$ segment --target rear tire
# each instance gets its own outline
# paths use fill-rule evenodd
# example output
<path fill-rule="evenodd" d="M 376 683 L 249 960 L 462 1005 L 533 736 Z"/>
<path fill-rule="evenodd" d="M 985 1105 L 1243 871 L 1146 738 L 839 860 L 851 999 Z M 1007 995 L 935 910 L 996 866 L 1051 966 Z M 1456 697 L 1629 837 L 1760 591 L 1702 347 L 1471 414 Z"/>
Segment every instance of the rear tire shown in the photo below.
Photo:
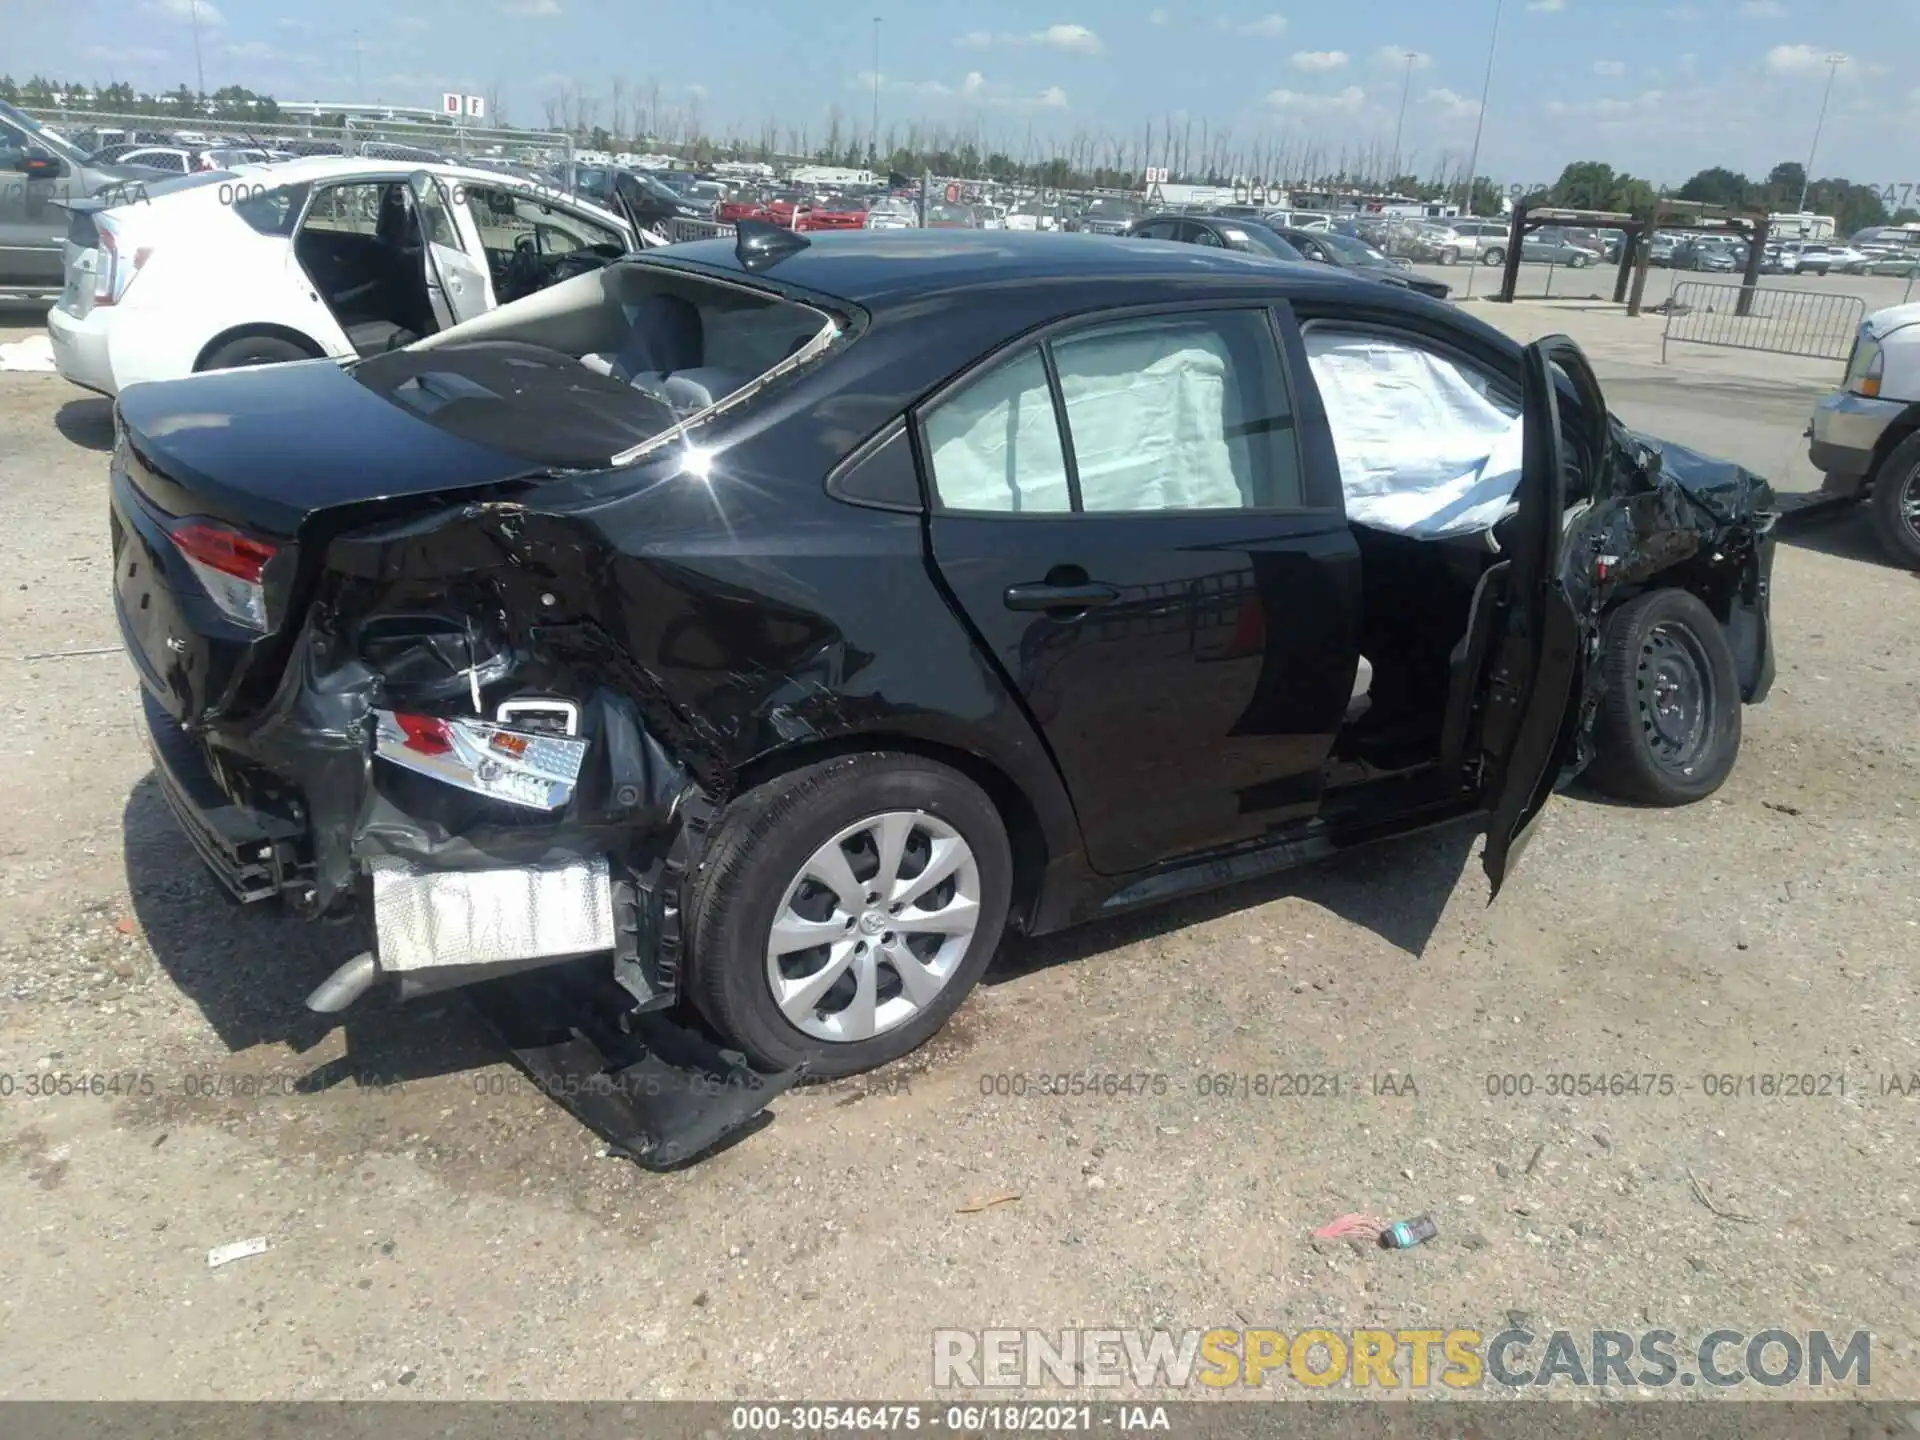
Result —
<path fill-rule="evenodd" d="M 1488 249 L 1483 255 L 1482 263 L 1490 267 L 1497 266 L 1503 263 L 1506 257 L 1504 249 L 1496 247 Z"/>
<path fill-rule="evenodd" d="M 1011 851 L 999 813 L 985 793 L 960 773 L 932 761 L 894 752 L 871 752 L 826 760 L 768 781 L 734 799 L 716 826 L 703 861 L 688 887 L 690 998 L 703 1015 L 764 1069 L 785 1070 L 806 1063 L 813 1078 L 844 1076 L 885 1064 L 916 1049 L 944 1025 L 986 969 L 1004 930 L 1012 884 Z M 949 863 L 955 868 L 922 896 L 899 902 L 930 869 Z M 891 888 L 884 877 L 887 825 L 897 837 Z M 817 996 L 805 987 L 831 970 L 837 977 Z M 841 876 L 838 888 L 813 877 L 822 872 Z M 915 929 L 916 916 L 939 929 Z M 806 946 L 817 925 L 821 943 Z"/>
<path fill-rule="evenodd" d="M 1439 258 L 1442 265 L 1449 266 L 1457 264 L 1459 259 L 1459 253 L 1457 249 L 1450 247 L 1442 250 Z"/>
<path fill-rule="evenodd" d="M 1618 798 L 1649 805 L 1674 806 L 1697 802 L 1720 788 L 1736 763 L 1741 737 L 1741 699 L 1734 660 L 1718 621 L 1698 597 L 1679 589 L 1661 589 L 1640 596 L 1616 610 L 1605 624 L 1601 657 L 1603 687 L 1595 729 L 1595 754 L 1587 776 L 1597 788 Z"/>
<path fill-rule="evenodd" d="M 314 351 L 281 337 L 272 335 L 250 335 L 230 340 L 208 354 L 197 369 L 208 370 L 281 363 L 316 358 Z"/>
<path fill-rule="evenodd" d="M 1895 562 L 1908 569 L 1920 570 L 1920 432 L 1897 445 L 1876 471 L 1870 501 L 1874 527 L 1884 547 Z"/>

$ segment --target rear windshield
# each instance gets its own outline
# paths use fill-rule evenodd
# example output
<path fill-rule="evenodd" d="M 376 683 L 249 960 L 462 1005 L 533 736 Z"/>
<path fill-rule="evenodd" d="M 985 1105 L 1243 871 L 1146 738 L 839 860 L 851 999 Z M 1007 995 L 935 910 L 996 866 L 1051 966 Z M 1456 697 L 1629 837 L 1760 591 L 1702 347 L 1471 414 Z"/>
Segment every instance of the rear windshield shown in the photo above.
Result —
<path fill-rule="evenodd" d="M 361 384 L 450 433 L 533 462 L 570 470 L 628 463 L 640 449 L 842 342 L 844 325 L 823 311 L 766 292 L 637 261 L 623 261 L 568 280 L 440 335 L 358 362 L 351 371 Z"/>

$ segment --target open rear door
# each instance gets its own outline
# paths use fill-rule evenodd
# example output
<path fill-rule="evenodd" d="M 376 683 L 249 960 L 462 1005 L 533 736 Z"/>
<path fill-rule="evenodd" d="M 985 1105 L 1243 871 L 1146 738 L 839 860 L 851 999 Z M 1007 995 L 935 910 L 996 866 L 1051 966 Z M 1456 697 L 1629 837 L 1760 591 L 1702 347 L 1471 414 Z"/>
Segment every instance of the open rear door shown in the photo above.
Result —
<path fill-rule="evenodd" d="M 423 276 L 438 328 L 445 329 L 488 312 L 494 304 L 490 277 L 485 267 L 474 260 L 463 247 L 445 188 L 436 178 L 423 171 L 410 176 L 409 186 L 422 231 Z"/>
<path fill-rule="evenodd" d="M 1604 398 L 1583 354 L 1569 337 L 1555 335 L 1529 345 L 1523 353 L 1524 458 L 1511 556 L 1507 606 L 1495 643 L 1481 730 L 1483 802 L 1490 813 L 1483 863 L 1495 896 L 1516 862 L 1568 756 L 1569 720 L 1581 678 L 1584 645 L 1579 620 L 1561 582 L 1561 558 L 1569 467 L 1597 472 L 1608 433 Z M 1556 368 L 1580 398 L 1573 425 L 1564 425 Z"/>

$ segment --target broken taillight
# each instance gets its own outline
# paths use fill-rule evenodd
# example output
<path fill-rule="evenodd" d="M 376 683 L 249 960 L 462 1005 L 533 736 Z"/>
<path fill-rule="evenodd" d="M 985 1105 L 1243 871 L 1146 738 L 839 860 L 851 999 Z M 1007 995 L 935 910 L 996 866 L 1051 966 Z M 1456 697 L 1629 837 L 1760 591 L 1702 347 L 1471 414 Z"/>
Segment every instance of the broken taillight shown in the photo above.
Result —
<path fill-rule="evenodd" d="M 516 729 L 475 717 L 441 718 L 415 713 L 375 710 L 374 754 L 400 767 L 481 796 L 532 809 L 555 811 L 570 802 L 590 743 L 585 739 Z"/>
<path fill-rule="evenodd" d="M 263 579 L 265 568 L 278 552 L 277 547 L 228 528 L 203 521 L 184 521 L 170 530 L 169 535 L 214 604 L 233 621 L 264 634 L 269 629 Z"/>
<path fill-rule="evenodd" d="M 445 755 L 453 749 L 450 729 L 446 721 L 435 717 L 395 712 L 393 719 L 404 735 L 403 745 L 406 749 L 425 755 Z"/>

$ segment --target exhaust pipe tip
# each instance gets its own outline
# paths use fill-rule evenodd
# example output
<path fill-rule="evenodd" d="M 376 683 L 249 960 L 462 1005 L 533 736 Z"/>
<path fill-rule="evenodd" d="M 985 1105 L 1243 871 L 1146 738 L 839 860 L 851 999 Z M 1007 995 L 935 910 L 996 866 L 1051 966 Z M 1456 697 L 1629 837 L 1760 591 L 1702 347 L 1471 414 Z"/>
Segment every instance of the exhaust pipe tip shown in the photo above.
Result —
<path fill-rule="evenodd" d="M 345 962 L 308 996 L 305 1003 L 309 1010 L 323 1014 L 337 1014 L 347 1009 L 370 989 L 380 974 L 377 961 L 372 951 L 365 951 Z"/>

